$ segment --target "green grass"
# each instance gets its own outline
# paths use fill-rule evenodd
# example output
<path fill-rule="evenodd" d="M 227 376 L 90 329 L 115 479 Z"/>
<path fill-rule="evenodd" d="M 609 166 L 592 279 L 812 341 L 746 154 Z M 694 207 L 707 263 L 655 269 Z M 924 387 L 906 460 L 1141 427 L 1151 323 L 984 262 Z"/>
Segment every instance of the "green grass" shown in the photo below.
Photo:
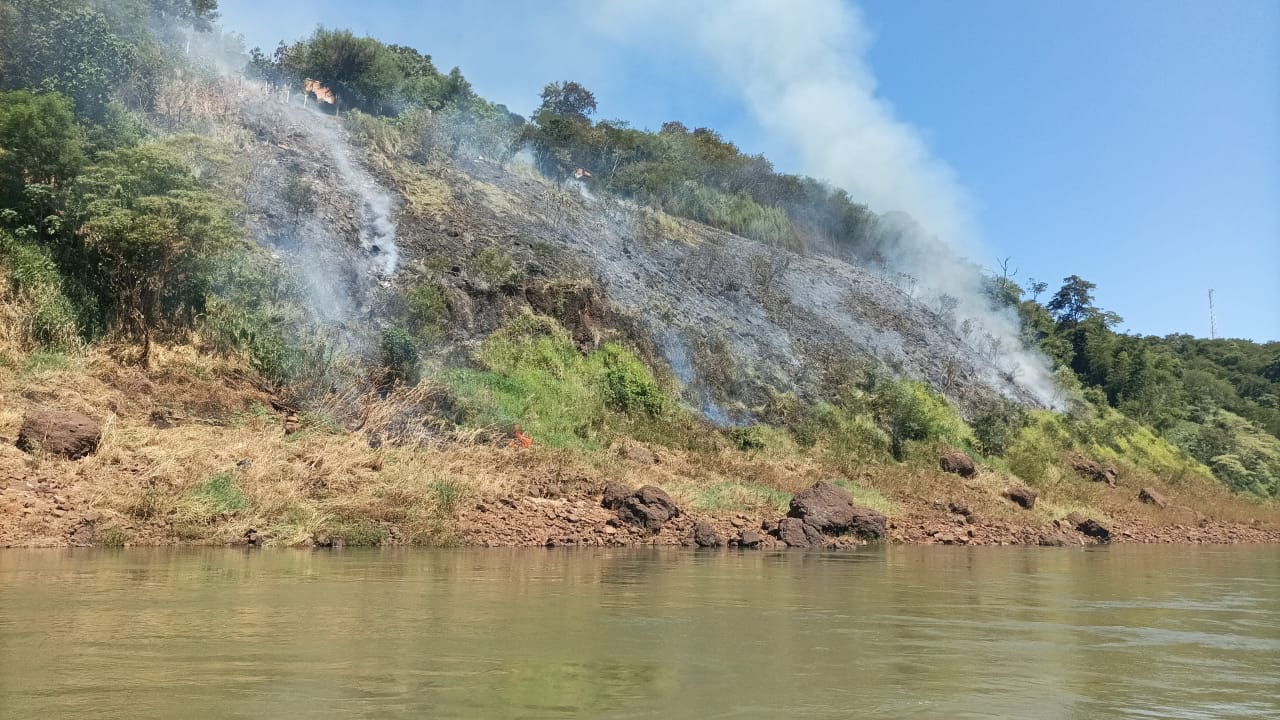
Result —
<path fill-rule="evenodd" d="M 586 450 L 600 450 L 609 434 L 607 428 L 624 426 L 635 420 L 652 420 L 665 414 L 674 404 L 660 389 L 652 373 L 635 355 L 621 346 L 609 344 L 585 356 L 577 350 L 568 332 L 551 319 L 526 313 L 486 339 L 475 356 L 480 368 L 455 369 L 444 375 L 464 425 L 509 429 L 518 423 L 539 445 Z"/>
<path fill-rule="evenodd" d="M 214 518 L 219 515 L 239 512 L 249 507 L 249 500 L 239 488 L 231 472 L 223 472 L 211 476 L 203 483 L 189 493 L 186 499 L 188 507 L 206 520 Z"/>
<path fill-rule="evenodd" d="M 896 509 L 894 503 L 877 490 L 871 488 L 867 488 L 844 479 L 836 479 L 833 483 L 849 492 L 853 496 L 855 504 L 875 510 L 887 516 L 892 516 Z"/>
<path fill-rule="evenodd" d="M 715 512 L 731 512 L 777 514 L 784 514 L 788 509 L 791 495 L 787 492 L 754 483 L 724 482 L 701 484 L 676 482 L 668 484 L 667 489 L 689 500 L 692 509 Z"/>

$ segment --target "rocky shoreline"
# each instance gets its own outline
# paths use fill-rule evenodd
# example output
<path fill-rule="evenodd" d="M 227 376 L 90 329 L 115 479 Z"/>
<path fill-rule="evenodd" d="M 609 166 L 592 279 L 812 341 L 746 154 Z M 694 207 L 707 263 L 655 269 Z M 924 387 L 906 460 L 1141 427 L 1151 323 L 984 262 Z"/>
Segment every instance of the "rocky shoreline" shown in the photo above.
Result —
<path fill-rule="evenodd" d="M 1105 522 L 1072 514 L 1046 525 L 1017 525 L 1002 521 L 986 521 L 959 503 L 935 503 L 928 506 L 932 512 L 914 511 L 902 517 L 888 518 L 867 508 L 858 508 L 846 492 L 830 483 L 821 482 L 797 495 L 787 516 L 781 518 L 755 517 L 740 513 L 715 516 L 678 512 L 655 524 L 654 516 L 635 509 L 649 507 L 644 498 L 668 513 L 669 498 L 659 488 L 647 487 L 631 492 L 632 506 L 618 503 L 619 489 L 611 486 L 602 496 L 505 498 L 477 503 L 461 512 L 459 526 L 460 543 L 470 546 L 501 547 L 617 547 L 655 545 L 696 547 L 767 548 L 845 548 L 882 542 L 892 544 L 994 546 L 1027 545 L 1070 547 L 1113 543 L 1212 544 L 1253 544 L 1280 543 L 1280 529 L 1199 519 L 1190 524 L 1155 526 L 1135 517 L 1115 518 Z"/>

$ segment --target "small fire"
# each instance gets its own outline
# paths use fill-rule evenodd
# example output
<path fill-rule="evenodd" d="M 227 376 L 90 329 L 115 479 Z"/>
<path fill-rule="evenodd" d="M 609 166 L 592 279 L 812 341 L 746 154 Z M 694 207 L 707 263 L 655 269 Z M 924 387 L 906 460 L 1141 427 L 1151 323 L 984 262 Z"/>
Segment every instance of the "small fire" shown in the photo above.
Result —
<path fill-rule="evenodd" d="M 509 443 L 509 447 L 517 449 L 526 449 L 532 447 L 534 443 L 532 437 L 523 431 L 519 425 L 515 425 L 514 437 Z"/>
<path fill-rule="evenodd" d="M 335 104 L 336 99 L 332 91 L 328 88 L 324 86 L 318 81 L 310 79 L 306 79 L 304 85 L 304 91 L 315 96 L 317 100 L 330 104 Z"/>

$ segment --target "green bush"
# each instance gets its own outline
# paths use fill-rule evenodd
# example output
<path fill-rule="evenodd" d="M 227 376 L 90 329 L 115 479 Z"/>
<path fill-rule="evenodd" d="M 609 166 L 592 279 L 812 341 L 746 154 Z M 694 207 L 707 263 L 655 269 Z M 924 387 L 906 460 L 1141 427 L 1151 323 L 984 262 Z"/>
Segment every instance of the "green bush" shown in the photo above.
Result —
<path fill-rule="evenodd" d="M 442 289 L 435 283 L 422 281 L 405 289 L 403 293 L 406 315 L 406 323 L 408 330 L 420 338 L 428 341 L 439 333 L 449 317 L 446 297 Z"/>
<path fill-rule="evenodd" d="M 890 438 L 890 449 L 895 459 L 903 460 L 905 445 L 908 441 L 925 441 L 942 440 L 958 447 L 973 448 L 974 439 L 971 431 L 956 411 L 943 398 L 918 381 L 902 380 L 882 383 L 878 388 L 872 401 L 877 419 Z"/>
<path fill-rule="evenodd" d="M 403 327 L 393 326 L 383 330 L 379 351 L 379 362 L 385 373 L 386 381 L 390 384 L 416 384 L 420 377 L 418 365 L 419 357 L 416 345 L 411 335 Z"/>
<path fill-rule="evenodd" d="M 667 405 L 667 399 L 656 383 L 650 370 L 634 356 L 615 344 L 609 343 L 593 356 L 603 364 L 601 382 L 605 401 L 610 409 L 624 413 L 642 412 L 651 417 L 657 417 L 663 413 Z"/>
<path fill-rule="evenodd" d="M 480 277 L 495 287 L 508 287 L 519 283 L 524 275 L 516 266 L 509 254 L 495 246 L 488 246 L 479 252 L 472 261 L 472 267 Z"/>

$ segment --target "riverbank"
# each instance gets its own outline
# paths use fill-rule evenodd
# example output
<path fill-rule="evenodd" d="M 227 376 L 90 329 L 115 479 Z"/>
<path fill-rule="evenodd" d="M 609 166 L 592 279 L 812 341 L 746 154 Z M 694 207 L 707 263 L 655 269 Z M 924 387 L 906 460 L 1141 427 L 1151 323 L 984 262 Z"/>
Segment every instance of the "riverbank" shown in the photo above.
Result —
<path fill-rule="evenodd" d="M 942 471 L 937 448 L 920 450 L 906 463 L 834 464 L 829 453 L 737 449 L 726 444 L 691 450 L 622 438 L 594 451 L 558 449 L 488 437 L 436 434 L 424 427 L 412 442 L 392 442 L 384 434 L 421 397 L 351 398 L 355 422 L 346 426 L 321 413 L 292 413 L 253 381 L 253 375 L 234 361 L 182 347 L 158 348 L 150 371 L 119 363 L 102 350 L 79 357 L 31 358 L 4 383 L 0 408 L 0 546 L 229 545 L 247 543 L 278 546 L 393 545 L 563 546 L 693 545 L 700 527 L 705 543 L 776 548 L 787 544 L 783 527 L 793 496 L 824 480 L 848 495 L 850 505 L 884 516 L 883 532 L 870 535 L 806 534 L 793 522 L 790 544 L 838 545 L 868 542 L 983 545 L 1117 542 L 1246 543 L 1280 542 L 1280 509 L 1234 495 L 1209 478 L 1161 478 L 1138 468 L 1121 466 L 1111 482 L 1096 482 L 1064 470 L 1048 475 L 1030 487 L 1037 497 L 1031 507 L 1010 491 L 1025 484 L 1007 472 L 978 462 L 969 476 Z M 19 449 L 23 424 L 44 407 L 82 413 L 98 426 L 91 453 L 72 460 L 36 446 Z M 634 488 L 661 487 L 677 510 L 657 523 L 650 517 L 628 520 L 601 502 L 608 486 Z M 1164 507 L 1139 500 L 1144 490 L 1156 493 Z"/>

